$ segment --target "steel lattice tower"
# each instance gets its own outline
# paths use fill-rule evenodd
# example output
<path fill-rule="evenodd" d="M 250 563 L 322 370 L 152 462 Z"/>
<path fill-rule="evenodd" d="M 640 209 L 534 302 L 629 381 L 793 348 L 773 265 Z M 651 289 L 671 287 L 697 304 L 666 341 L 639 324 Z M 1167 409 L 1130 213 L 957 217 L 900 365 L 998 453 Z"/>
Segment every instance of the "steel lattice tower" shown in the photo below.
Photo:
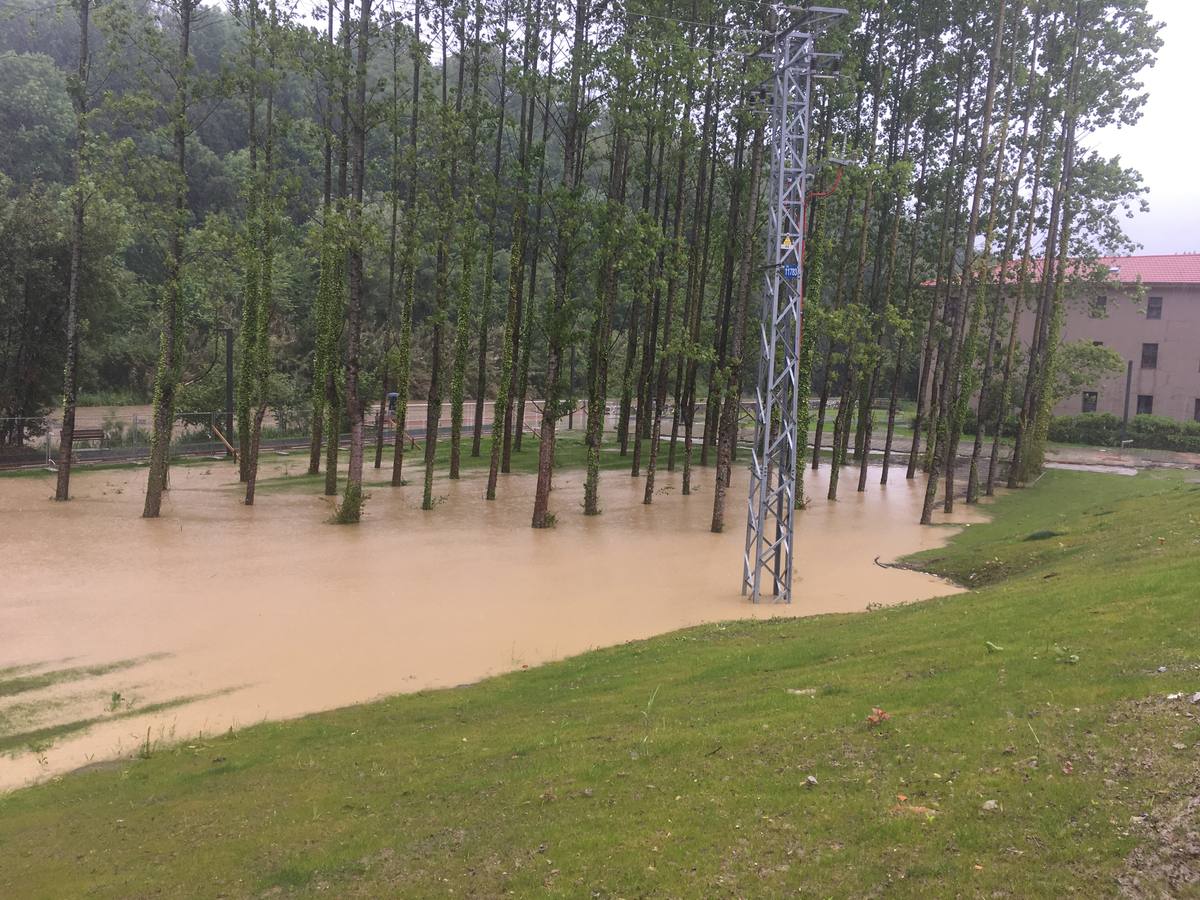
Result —
<path fill-rule="evenodd" d="M 750 463 L 750 480 L 742 591 L 758 603 L 766 590 L 775 602 L 791 603 L 797 463 L 797 419 L 798 395 L 798 368 L 802 330 L 804 233 L 813 81 L 840 55 L 817 53 L 815 42 L 828 26 L 846 14 L 845 9 L 813 6 L 804 9 L 794 8 L 762 55 L 772 60 L 773 71 L 769 83 L 769 115 L 766 133 L 771 155 L 768 236 L 759 336 L 759 366 L 755 402 L 756 428 Z"/>

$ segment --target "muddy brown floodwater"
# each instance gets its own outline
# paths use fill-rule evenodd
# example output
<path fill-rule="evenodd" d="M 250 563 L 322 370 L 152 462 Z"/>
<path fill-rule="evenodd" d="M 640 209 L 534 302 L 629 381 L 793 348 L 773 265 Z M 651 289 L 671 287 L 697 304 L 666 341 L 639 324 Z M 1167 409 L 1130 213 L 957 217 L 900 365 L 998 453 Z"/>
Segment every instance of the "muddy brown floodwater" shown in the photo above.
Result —
<path fill-rule="evenodd" d="M 232 465 L 174 467 L 169 501 L 160 520 L 140 519 L 145 469 L 76 472 L 72 503 L 54 504 L 51 477 L 0 478 L 0 790 L 138 750 L 145 741 L 171 741 L 368 700 L 383 695 L 458 684 L 520 667 L 687 626 L 721 620 L 850 611 L 957 592 L 955 587 L 930 576 L 873 564 L 941 544 L 953 530 L 918 526 L 923 486 L 900 479 L 860 496 L 849 487 L 838 504 L 824 501 L 827 468 L 808 476 L 812 506 L 800 516 L 796 604 L 751 606 L 738 592 L 744 525 L 745 472 L 738 470 L 731 493 L 731 525 L 723 536 L 709 533 L 712 470 L 699 471 L 700 491 L 681 497 L 678 474 L 659 473 L 662 489 L 651 507 L 642 505 L 643 482 L 617 470 L 602 474 L 602 516 L 581 516 L 582 471 L 557 475 L 553 502 L 558 526 L 541 532 L 528 527 L 535 479 L 524 475 L 504 476 L 496 503 L 482 501 L 484 480 L 477 474 L 436 485 L 443 500 L 432 513 L 419 510 L 420 486 L 371 488 L 365 521 L 358 528 L 329 525 L 330 502 L 307 489 L 260 490 L 257 507 L 244 508 Z M 303 472 L 303 458 L 272 458 L 262 476 Z"/>

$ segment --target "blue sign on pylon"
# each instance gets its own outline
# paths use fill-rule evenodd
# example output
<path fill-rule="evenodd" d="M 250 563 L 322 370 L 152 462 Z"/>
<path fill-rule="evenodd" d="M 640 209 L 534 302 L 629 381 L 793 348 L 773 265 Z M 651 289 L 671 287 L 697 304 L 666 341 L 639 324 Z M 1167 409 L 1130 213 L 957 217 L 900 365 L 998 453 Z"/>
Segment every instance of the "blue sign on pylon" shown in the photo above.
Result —
<path fill-rule="evenodd" d="M 794 278 L 798 277 L 798 266 L 794 265 L 783 265 L 783 274 L 785 278 Z"/>

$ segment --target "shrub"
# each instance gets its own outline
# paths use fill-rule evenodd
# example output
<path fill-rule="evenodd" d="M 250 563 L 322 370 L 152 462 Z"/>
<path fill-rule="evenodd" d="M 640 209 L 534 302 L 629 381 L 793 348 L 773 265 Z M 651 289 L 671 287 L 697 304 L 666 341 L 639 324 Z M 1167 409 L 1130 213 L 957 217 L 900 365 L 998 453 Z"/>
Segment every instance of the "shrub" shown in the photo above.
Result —
<path fill-rule="evenodd" d="M 977 412 L 973 407 L 968 409 L 964 419 L 962 431 L 964 435 L 974 436 L 977 428 Z M 1002 437 L 1014 437 L 1017 431 L 1018 424 L 1016 415 L 1008 415 L 1002 423 Z M 994 413 L 991 413 L 985 422 L 984 434 L 989 437 L 994 435 Z"/>
<path fill-rule="evenodd" d="M 1132 439 L 1135 447 L 1181 451 L 1200 452 L 1200 422 L 1180 422 L 1166 417 L 1149 415 L 1139 415 L 1132 419 L 1128 437 Z"/>
<path fill-rule="evenodd" d="M 1120 443 L 1121 419 L 1114 415 L 1106 413 L 1084 413 L 1082 414 L 1056 417 L 1052 419 L 1049 431 L 1049 439 L 1056 442 L 1080 444 L 1096 446 L 1115 447 Z"/>
<path fill-rule="evenodd" d="M 1131 418 L 1126 436 L 1134 448 L 1195 452 L 1200 452 L 1200 422 L 1180 422 L 1163 416 L 1139 415 Z M 1121 434 L 1121 418 L 1105 413 L 1086 413 L 1077 415 L 1056 417 L 1051 422 L 1049 436 L 1051 441 L 1118 448 Z"/>

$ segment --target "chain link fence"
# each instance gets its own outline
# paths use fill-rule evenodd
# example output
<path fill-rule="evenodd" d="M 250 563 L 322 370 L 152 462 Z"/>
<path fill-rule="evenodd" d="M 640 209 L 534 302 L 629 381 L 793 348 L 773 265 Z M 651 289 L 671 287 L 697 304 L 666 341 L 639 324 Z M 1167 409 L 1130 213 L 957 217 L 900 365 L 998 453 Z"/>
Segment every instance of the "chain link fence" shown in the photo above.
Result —
<path fill-rule="evenodd" d="M 153 428 L 152 409 L 140 408 L 104 410 L 83 408 L 77 413 L 73 443 L 74 458 L 80 462 L 136 460 L 148 456 Z M 60 415 L 0 419 L 0 467 L 7 468 L 43 465 L 53 467 L 59 455 L 61 435 Z M 224 455 L 228 453 L 223 436 L 236 444 L 236 437 L 227 434 L 226 411 L 184 412 L 176 414 L 172 433 L 171 456 Z M 310 439 L 310 410 L 272 409 L 264 418 L 262 440 L 266 448 L 304 444 Z"/>
<path fill-rule="evenodd" d="M 118 407 L 81 407 L 77 410 L 73 451 L 75 461 L 83 463 L 134 461 L 148 457 L 153 426 L 153 409 L 149 405 Z M 39 417 L 0 418 L 0 468 L 56 467 L 61 436 L 61 411 Z M 226 438 L 236 449 L 238 437 L 227 428 L 227 411 L 177 412 L 172 433 L 171 456 L 227 456 Z M 311 408 L 272 407 L 263 420 L 262 448 L 279 449 L 307 447 L 311 439 Z M 424 440 L 428 412 L 425 402 L 410 400 L 405 430 L 415 440 Z M 542 418 L 542 401 L 530 399 L 525 406 L 525 432 L 535 438 Z M 374 441 L 380 405 L 372 404 L 364 411 L 364 423 L 369 443 Z M 619 404 L 611 400 L 606 404 L 605 429 L 611 438 L 616 428 Z M 739 417 L 739 437 L 747 440 L 753 433 L 753 420 L 744 404 Z M 464 403 L 463 435 L 473 436 L 474 401 Z M 451 423 L 449 403 L 443 403 L 438 431 L 448 435 Z M 494 413 L 494 402 L 484 401 L 483 432 L 489 434 Z M 586 420 L 586 404 L 580 404 L 570 418 L 577 430 L 583 428 Z M 390 411 L 383 418 L 384 437 L 390 441 L 394 435 L 395 419 Z M 703 430 L 704 404 L 699 403 L 696 414 L 694 438 L 698 441 Z M 668 405 L 663 414 L 663 432 L 669 433 L 673 409 Z M 342 438 L 348 441 L 348 423 L 343 422 Z M 567 414 L 559 422 L 560 430 L 568 426 Z M 631 428 L 636 410 L 631 410 Z"/>

